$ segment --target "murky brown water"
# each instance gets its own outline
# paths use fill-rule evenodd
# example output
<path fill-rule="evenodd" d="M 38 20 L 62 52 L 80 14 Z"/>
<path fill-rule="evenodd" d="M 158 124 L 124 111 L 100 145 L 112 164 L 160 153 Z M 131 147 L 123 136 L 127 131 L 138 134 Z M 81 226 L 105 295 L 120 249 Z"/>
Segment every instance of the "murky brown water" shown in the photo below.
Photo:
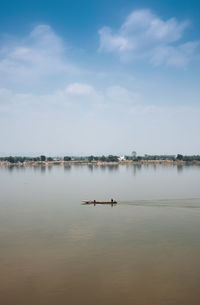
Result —
<path fill-rule="evenodd" d="M 5 305 L 64 305 L 94 304 L 115 305 L 200 305 L 200 262 L 200 167 L 192 166 L 177 168 L 160 166 L 136 167 L 132 166 L 106 167 L 95 167 L 81 166 L 67 167 L 55 166 L 51 168 L 0 168 L 0 304 Z M 89 206 L 81 205 L 81 199 L 109 199 L 112 197 L 120 201 L 117 206 Z"/>

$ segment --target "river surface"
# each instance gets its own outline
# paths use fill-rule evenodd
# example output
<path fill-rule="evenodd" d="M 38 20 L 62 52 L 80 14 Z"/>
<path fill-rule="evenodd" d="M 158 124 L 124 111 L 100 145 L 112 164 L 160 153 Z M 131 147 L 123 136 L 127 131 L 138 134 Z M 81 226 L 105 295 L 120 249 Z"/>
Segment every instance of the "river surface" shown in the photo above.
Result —
<path fill-rule="evenodd" d="M 200 167 L 196 166 L 118 166 L 93 167 L 85 165 L 79 166 L 70 166 L 36 167 L 28 168 L 20 167 L 0 168 L 0 305 L 96 305 L 200 305 Z M 119 202 L 116 206 L 92 205 L 82 205 L 81 200 L 85 199 L 108 200 L 112 197 Z"/>

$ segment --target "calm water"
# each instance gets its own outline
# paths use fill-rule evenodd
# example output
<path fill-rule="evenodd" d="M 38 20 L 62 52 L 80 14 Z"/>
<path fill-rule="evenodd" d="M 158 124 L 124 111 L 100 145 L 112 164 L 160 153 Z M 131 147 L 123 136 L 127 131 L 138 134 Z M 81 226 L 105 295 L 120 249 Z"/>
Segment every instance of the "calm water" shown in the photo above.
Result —
<path fill-rule="evenodd" d="M 100 167 L 78 166 L 69 167 L 55 166 L 51 168 L 0 168 L 0 304 L 5 305 L 19 304 L 24 305 L 77 305 L 82 304 L 93 305 L 98 304 L 111 305 L 200 305 L 200 262 L 200 167 L 194 166 L 177 167 L 155 166 L 126 166 Z M 80 204 L 82 199 L 108 200 L 112 197 L 120 202 L 115 206 L 88 206 Z"/>

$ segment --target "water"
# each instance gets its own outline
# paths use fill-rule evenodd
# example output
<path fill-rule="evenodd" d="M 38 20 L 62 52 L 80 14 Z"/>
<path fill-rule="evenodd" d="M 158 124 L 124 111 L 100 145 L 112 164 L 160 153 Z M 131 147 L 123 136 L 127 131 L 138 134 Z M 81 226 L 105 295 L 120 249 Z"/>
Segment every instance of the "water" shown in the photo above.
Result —
<path fill-rule="evenodd" d="M 93 304 L 116 305 L 200 305 L 199 285 L 200 281 L 200 186 L 200 166 L 116 166 L 94 167 L 84 165 L 68 167 L 56 166 L 52 167 L 16 168 L 0 168 L 0 304 L 11 305 L 16 304 L 25 305 L 64 305 Z M 107 200 L 112 197 L 120 202 L 115 206 L 82 205 L 81 200 L 86 199 Z"/>

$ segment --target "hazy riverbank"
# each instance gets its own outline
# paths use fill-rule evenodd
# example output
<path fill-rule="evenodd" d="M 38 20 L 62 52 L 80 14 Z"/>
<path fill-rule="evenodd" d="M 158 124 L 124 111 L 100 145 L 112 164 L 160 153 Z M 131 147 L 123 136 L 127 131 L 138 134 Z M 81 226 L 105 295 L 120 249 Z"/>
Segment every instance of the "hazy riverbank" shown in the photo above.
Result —
<path fill-rule="evenodd" d="M 8 167 L 13 166 L 25 167 L 36 166 L 49 166 L 58 165 L 62 166 L 83 165 L 100 166 L 127 165 L 200 165 L 200 161 L 195 160 L 193 161 L 173 160 L 147 160 L 135 161 L 129 160 L 114 162 L 110 162 L 94 161 L 90 162 L 85 160 L 75 160 L 67 161 L 60 160 L 56 161 L 29 161 L 13 163 L 6 161 L 0 161 L 0 166 L 4 166 Z"/>

